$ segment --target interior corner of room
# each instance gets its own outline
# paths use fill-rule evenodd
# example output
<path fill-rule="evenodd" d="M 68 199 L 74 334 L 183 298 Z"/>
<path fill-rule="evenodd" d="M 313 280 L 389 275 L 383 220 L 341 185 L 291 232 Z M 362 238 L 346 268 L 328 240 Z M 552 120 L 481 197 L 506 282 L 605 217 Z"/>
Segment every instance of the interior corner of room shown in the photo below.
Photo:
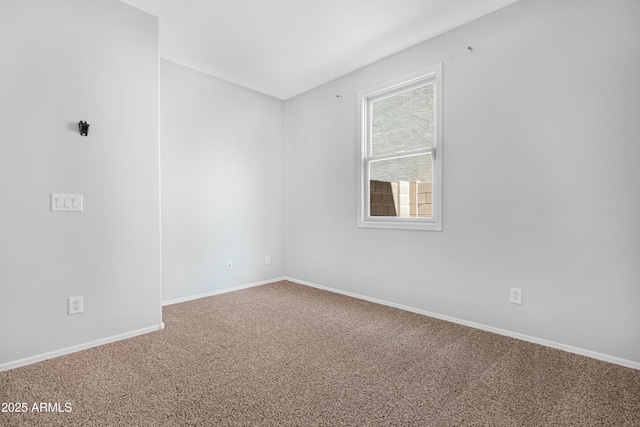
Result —
<path fill-rule="evenodd" d="M 640 369 L 640 229 L 639 212 L 640 101 L 639 9 L 636 1 L 521 1 L 283 100 L 159 56 L 159 19 L 120 1 L 64 1 L 0 2 L 0 48 L 0 193 L 6 205 L 0 213 L 0 371 L 81 349 L 163 328 L 162 306 L 284 279 L 351 295 Z M 356 222 L 356 176 L 357 92 L 440 63 L 443 70 L 443 167 L 442 232 L 358 228 Z M 60 208 L 82 194 L 82 211 L 51 211 L 52 194 L 61 194 Z M 86 136 L 77 130 L 80 120 L 90 124 Z"/>

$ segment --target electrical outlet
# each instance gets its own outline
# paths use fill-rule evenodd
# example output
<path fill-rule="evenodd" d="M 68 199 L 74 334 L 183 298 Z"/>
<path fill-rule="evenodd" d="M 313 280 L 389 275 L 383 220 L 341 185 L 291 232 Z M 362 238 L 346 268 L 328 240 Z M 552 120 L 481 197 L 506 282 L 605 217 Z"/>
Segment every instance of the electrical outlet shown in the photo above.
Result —
<path fill-rule="evenodd" d="M 83 299 L 82 295 L 77 297 L 69 297 L 68 300 L 68 313 L 69 315 L 82 313 L 83 311 Z"/>
<path fill-rule="evenodd" d="M 231 270 L 233 267 L 232 261 L 230 259 L 227 263 L 227 270 Z"/>
<path fill-rule="evenodd" d="M 265 264 L 268 265 L 271 263 L 270 255 L 265 255 Z"/>
<path fill-rule="evenodd" d="M 511 289 L 510 287 L 510 303 L 517 304 L 522 304 L 522 291 L 520 288 L 516 288 L 512 287 Z"/>

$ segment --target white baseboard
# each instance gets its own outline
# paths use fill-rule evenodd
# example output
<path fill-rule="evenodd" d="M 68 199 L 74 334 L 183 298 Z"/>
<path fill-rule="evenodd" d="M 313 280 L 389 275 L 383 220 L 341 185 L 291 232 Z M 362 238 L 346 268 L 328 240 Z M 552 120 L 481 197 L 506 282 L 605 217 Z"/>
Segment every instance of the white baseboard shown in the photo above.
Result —
<path fill-rule="evenodd" d="M 283 277 L 275 278 L 243 285 L 233 287 L 209 292 L 175 299 L 167 300 L 162 302 L 162 306 L 170 305 L 189 301 L 221 294 L 263 285 L 283 280 L 286 278 Z"/>
<path fill-rule="evenodd" d="M 164 301 L 163 306 L 231 292 L 285 280 L 367 301 L 427 316 L 521 340 L 545 346 L 635 369 L 640 370 L 640 363 L 612 356 L 543 339 L 452 317 L 390 302 L 383 300 L 333 288 L 290 277 L 281 277 L 272 279 L 182 298 Z M 98 346 L 144 334 L 164 329 L 165 325 L 161 322 L 157 325 L 102 339 L 58 350 L 6 363 L 0 365 L 0 372 L 12 369 Z"/>
<path fill-rule="evenodd" d="M 640 363 L 593 351 L 575 347 L 531 336 L 478 323 L 452 317 L 390 302 L 325 286 L 289 277 L 283 279 L 289 281 L 316 288 L 383 305 L 388 306 L 415 313 L 482 330 L 517 339 L 553 348 L 588 357 L 623 366 L 635 369 L 640 370 Z"/>
<path fill-rule="evenodd" d="M 164 324 L 162 321 L 160 324 L 153 326 L 113 336 L 66 348 L 29 357 L 15 361 L 0 364 L 0 372 L 28 365 L 64 355 L 99 346 L 152 332 L 164 329 Z"/>
<path fill-rule="evenodd" d="M 160 330 L 166 328 L 163 321 L 159 325 L 133 331 L 126 333 L 70 347 L 29 357 L 15 361 L 0 364 L 0 372 L 28 365 L 49 359 L 117 341 Z M 285 279 L 281 277 L 268 280 L 211 292 L 162 302 L 163 306 L 220 294 L 267 284 Z"/>

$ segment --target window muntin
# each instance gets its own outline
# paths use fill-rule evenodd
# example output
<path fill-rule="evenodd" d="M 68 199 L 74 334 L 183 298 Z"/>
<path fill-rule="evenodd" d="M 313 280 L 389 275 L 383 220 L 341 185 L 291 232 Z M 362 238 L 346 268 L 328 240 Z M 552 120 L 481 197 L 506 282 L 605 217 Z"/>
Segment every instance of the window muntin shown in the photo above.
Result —
<path fill-rule="evenodd" d="M 441 230 L 441 96 L 441 65 L 432 68 L 397 81 L 392 82 L 359 93 L 360 112 L 359 209 L 358 225 L 363 227 L 400 228 L 431 230 Z"/>

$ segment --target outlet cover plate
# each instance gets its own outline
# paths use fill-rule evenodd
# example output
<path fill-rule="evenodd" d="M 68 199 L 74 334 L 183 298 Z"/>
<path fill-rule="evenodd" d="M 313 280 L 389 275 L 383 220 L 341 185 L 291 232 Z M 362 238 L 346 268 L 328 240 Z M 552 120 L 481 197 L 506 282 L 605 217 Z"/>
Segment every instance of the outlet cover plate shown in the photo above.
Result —
<path fill-rule="evenodd" d="M 82 296 L 78 296 L 76 297 L 69 297 L 68 300 L 68 313 L 69 315 L 82 313 L 83 311 L 83 298 Z"/>
<path fill-rule="evenodd" d="M 519 288 L 512 287 L 511 289 L 510 287 L 510 303 L 517 304 L 522 304 L 522 290 Z"/>

